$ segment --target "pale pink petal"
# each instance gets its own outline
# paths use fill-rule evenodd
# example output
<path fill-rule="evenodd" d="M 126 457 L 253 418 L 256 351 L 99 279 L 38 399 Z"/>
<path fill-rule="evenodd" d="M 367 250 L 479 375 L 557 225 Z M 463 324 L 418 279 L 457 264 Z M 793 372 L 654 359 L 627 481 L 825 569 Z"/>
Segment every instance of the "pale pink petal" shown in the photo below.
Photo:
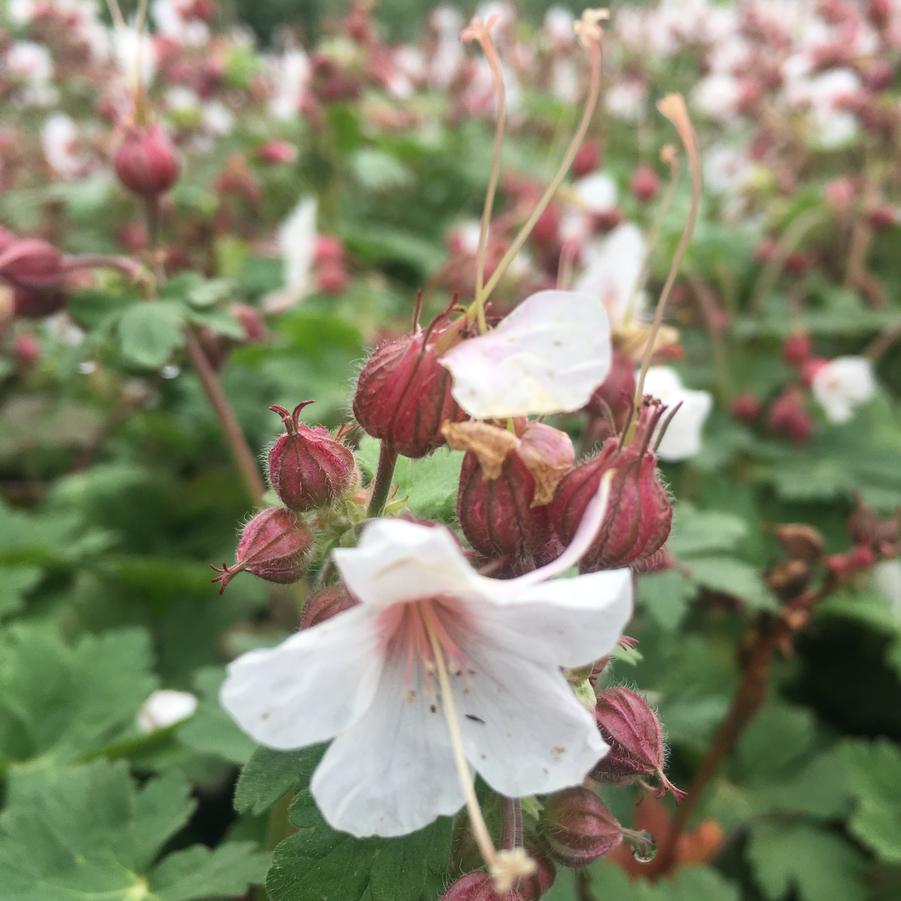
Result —
<path fill-rule="evenodd" d="M 583 293 L 563 291 L 542 291 L 526 299 L 495 328 L 485 334 L 465 340 L 448 351 L 440 360 L 453 375 L 453 396 L 466 412 L 477 418 L 501 418 L 572 411 L 585 406 L 597 386 L 603 382 L 609 370 L 612 356 L 609 321 L 600 299 Z"/>
<path fill-rule="evenodd" d="M 311 789 L 319 809 L 332 827 L 359 837 L 378 835 L 387 837 L 406 834 L 426 826 L 439 816 L 453 814 L 464 804 L 464 796 L 455 770 L 447 724 L 434 690 L 424 691 L 418 684 L 412 693 L 403 665 L 386 666 L 379 681 L 375 701 L 365 716 L 334 740 L 312 778 Z"/>
<path fill-rule="evenodd" d="M 369 523 L 363 530 L 360 542 L 356 548 L 335 549 L 333 559 L 350 591 L 366 605 L 386 606 L 395 602 L 445 594 L 463 596 L 480 590 L 482 582 L 465 558 L 459 544 L 449 530 L 439 525 L 432 527 L 395 519 L 382 518 Z"/>
<path fill-rule="evenodd" d="M 330 738 L 359 719 L 372 701 L 384 660 L 377 650 L 379 640 L 376 627 L 377 610 L 361 604 L 319 625 L 295 634 L 274 648 L 255 650 L 243 655 L 229 665 L 227 677 L 220 692 L 220 703 L 242 729 L 261 745 L 277 749 L 295 749 Z"/>
<path fill-rule="evenodd" d="M 582 575 L 569 579 L 542 582 L 527 589 L 517 597 L 499 604 L 484 604 L 477 613 L 480 631 L 516 650 L 523 657 L 564 666 L 578 666 L 590 663 L 612 651 L 632 615 L 632 574 L 628 568 Z"/>
<path fill-rule="evenodd" d="M 592 714 L 576 699 L 569 685 L 555 666 L 535 663 L 504 644 L 488 640 L 469 644 L 466 673 L 456 677 L 455 692 L 460 710 L 465 749 L 470 762 L 490 786 L 505 795 L 513 797 L 550 792 L 580 783 L 591 768 L 607 751 Z"/>
<path fill-rule="evenodd" d="M 702 444 L 702 430 L 712 407 L 712 397 L 709 392 L 689 389 L 684 386 L 677 372 L 669 366 L 653 366 L 648 369 L 644 385 L 645 392 L 659 399 L 671 409 L 681 404 L 670 423 L 657 451 L 660 459 L 668 461 L 679 461 L 691 458 L 700 452 Z"/>

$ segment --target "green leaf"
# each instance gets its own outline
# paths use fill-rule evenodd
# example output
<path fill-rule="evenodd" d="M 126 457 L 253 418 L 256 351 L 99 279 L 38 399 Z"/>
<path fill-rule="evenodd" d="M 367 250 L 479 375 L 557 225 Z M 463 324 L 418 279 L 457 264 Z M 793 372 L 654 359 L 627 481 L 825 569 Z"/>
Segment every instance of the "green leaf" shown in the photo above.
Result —
<path fill-rule="evenodd" d="M 150 781 L 139 790 L 130 779 L 126 764 L 100 761 L 85 766 L 55 769 L 12 802 L 0 818 L 0 882 L 6 897 L 24 901 L 182 901 L 243 893 L 249 885 L 261 878 L 266 856 L 253 852 L 250 846 L 224 844 L 214 852 L 199 846 L 180 851 L 152 867 L 162 847 L 184 825 L 194 809 L 188 782 L 174 772 Z"/>
<path fill-rule="evenodd" d="M 149 886 L 154 898 L 160 901 L 192 901 L 222 896 L 232 896 L 243 891 L 247 886 L 261 881 L 266 860 L 264 855 L 260 854 L 252 842 L 230 842 L 213 849 L 197 846 L 171 854 L 154 869 L 149 880 Z"/>
<path fill-rule="evenodd" d="M 309 762 L 311 755 L 309 750 L 285 752 L 259 747 L 253 753 L 242 769 L 236 788 L 234 806 L 238 813 L 262 814 L 277 801 L 309 778 L 312 770 Z M 316 756 L 313 765 L 319 760 Z"/>
<path fill-rule="evenodd" d="M 901 750 L 888 740 L 879 740 L 868 744 L 863 742 L 849 743 L 841 751 L 847 767 L 852 788 L 857 797 L 857 805 L 849 824 L 852 832 L 884 862 L 901 865 L 901 807 L 898 803 L 898 791 L 901 784 Z"/>
<path fill-rule="evenodd" d="M 463 453 L 440 448 L 425 458 L 414 460 L 404 457 L 399 458 L 392 483 L 396 486 L 396 502 L 417 516 L 451 522 L 455 515 L 455 504 Z M 380 442 L 367 436 L 362 440 L 357 457 L 362 467 L 372 476 L 377 466 Z"/>
<path fill-rule="evenodd" d="M 243 764 L 249 759 L 254 750 L 254 743 L 233 721 L 219 704 L 219 690 L 225 677 L 224 669 L 216 667 L 200 670 L 195 679 L 195 684 L 200 700 L 196 713 L 178 732 L 178 741 L 197 752 L 223 758 L 229 762 Z"/>
<path fill-rule="evenodd" d="M 867 893 L 864 881 L 864 861 L 856 850 L 838 835 L 821 828 L 801 823 L 761 823 L 753 827 L 747 849 L 748 859 L 753 868 L 755 880 L 766 898 L 775 901 L 787 898 L 792 890 L 796 890 L 801 901 L 833 901 L 839 897 L 844 901 L 865 901 Z"/>
<path fill-rule="evenodd" d="M 618 901 L 739 901 L 738 889 L 728 882 L 713 869 L 694 866 L 682 867 L 671 877 L 653 882 L 640 879 L 633 879 L 620 867 L 608 861 L 602 860 L 590 867 L 589 872 L 592 895 L 598 899 L 614 899 Z"/>
<path fill-rule="evenodd" d="M 271 901 L 416 901 L 437 896 L 444 881 L 451 840 L 451 819 L 442 818 L 426 828 L 407 836 L 391 839 L 370 838 L 360 839 L 332 830 L 322 818 L 309 791 L 306 787 L 296 796 L 289 818 L 299 831 L 277 845 L 266 881 L 267 892 Z M 320 747 L 307 749 L 299 755 L 301 780 L 305 785 L 323 753 Z"/>
<path fill-rule="evenodd" d="M 230 298 L 234 291 L 234 284 L 228 279 L 206 279 L 194 272 L 180 273 L 168 281 L 161 295 L 167 299 L 180 300 L 197 309 L 205 309 L 216 305 Z"/>
<path fill-rule="evenodd" d="M 643 574 L 638 578 L 637 585 L 638 600 L 641 607 L 654 621 L 659 627 L 669 632 L 674 631 L 680 624 L 688 611 L 689 604 L 696 592 L 696 586 L 682 572 L 672 569 L 654 573 Z"/>
<path fill-rule="evenodd" d="M 127 361 L 144 368 L 155 369 L 165 364 L 176 350 L 180 349 L 184 343 L 183 325 L 184 321 L 183 311 L 177 303 L 164 301 L 132 303 L 123 313 L 118 324 L 121 352 Z"/>
<path fill-rule="evenodd" d="M 31 566 L 14 566 L 0 568 L 0 619 L 21 609 L 23 602 L 23 598 L 41 579 L 41 569 Z"/>
<path fill-rule="evenodd" d="M 0 640 L 0 754 L 13 761 L 12 776 L 27 763 L 29 769 L 73 761 L 97 751 L 132 729 L 138 709 L 158 684 L 151 671 L 150 643 L 145 632 L 138 630 L 110 631 L 98 636 L 86 636 L 72 647 L 66 646 L 55 633 L 36 627 L 18 626 L 9 630 Z"/>
<path fill-rule="evenodd" d="M 681 501 L 676 507 L 673 529 L 668 545 L 675 556 L 680 558 L 705 552 L 730 550 L 747 534 L 747 524 L 742 518 L 729 513 L 717 511 L 699 510 L 690 504 Z"/>
<path fill-rule="evenodd" d="M 764 584 L 755 567 L 743 561 L 725 557 L 700 557 L 691 559 L 689 565 L 692 579 L 705 588 L 726 594 L 739 600 L 751 609 L 774 610 L 777 606 L 776 599 Z"/>

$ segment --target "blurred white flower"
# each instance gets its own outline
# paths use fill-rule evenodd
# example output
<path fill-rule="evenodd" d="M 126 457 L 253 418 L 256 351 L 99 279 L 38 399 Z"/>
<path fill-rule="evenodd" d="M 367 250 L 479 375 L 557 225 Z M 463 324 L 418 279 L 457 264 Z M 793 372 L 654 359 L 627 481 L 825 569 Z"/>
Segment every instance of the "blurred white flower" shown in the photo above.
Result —
<path fill-rule="evenodd" d="M 741 86 L 737 79 L 728 74 L 720 73 L 713 73 L 708 75 L 697 84 L 692 93 L 692 107 L 711 118 L 721 121 L 726 121 L 734 117 L 737 112 L 742 93 Z"/>
<path fill-rule="evenodd" d="M 644 384 L 644 393 L 659 399 L 671 410 L 681 404 L 671 421 L 658 448 L 659 459 L 672 462 L 684 460 L 693 457 L 701 450 L 703 426 L 712 408 L 712 397 L 708 391 L 687 389 L 675 369 L 665 366 L 653 366 L 648 369 Z"/>
<path fill-rule="evenodd" d="M 231 664 L 220 697 L 225 710 L 258 742 L 274 749 L 293 749 L 335 738 L 312 777 L 311 791 L 324 817 L 333 827 L 360 836 L 406 834 L 459 809 L 465 800 L 452 749 L 457 742 L 470 766 L 496 791 L 511 797 L 551 792 L 578 783 L 607 750 L 590 712 L 575 697 L 558 667 L 584 665 L 610 652 L 631 614 L 631 574 L 626 568 L 547 582 L 578 561 L 593 539 L 604 516 L 606 497 L 593 500 L 570 547 L 552 564 L 513 580 L 494 580 L 475 573 L 449 529 L 380 518 L 365 527 L 357 548 L 335 550 L 332 556 L 345 583 L 361 604 L 315 627 L 297 633 L 275 648 L 252 651 Z"/>
<path fill-rule="evenodd" d="M 572 11 L 564 7 L 552 6 L 546 11 L 543 23 L 543 33 L 550 46 L 557 48 L 564 48 L 574 44 L 575 38 L 574 25 L 575 21 Z"/>
<path fill-rule="evenodd" d="M 880 562 L 872 568 L 872 576 L 876 586 L 889 602 L 897 618 L 901 621 L 901 559 L 893 559 Z"/>
<path fill-rule="evenodd" d="M 610 176 L 601 172 L 594 172 L 573 183 L 572 188 L 582 207 L 587 212 L 594 215 L 602 215 L 610 212 L 616 208 L 617 200 L 617 191 L 616 184 Z"/>
<path fill-rule="evenodd" d="M 639 284 L 647 251 L 646 242 L 639 228 L 631 223 L 623 223 L 610 232 L 602 241 L 590 244 L 586 249 L 584 269 L 575 282 L 574 289 L 600 299 L 606 310 L 614 328 L 631 319 L 642 319 L 645 298 Z"/>
<path fill-rule="evenodd" d="M 269 101 L 269 112 L 278 119 L 292 119 L 298 117 L 302 100 L 307 90 L 311 75 L 311 64 L 307 53 L 299 48 L 292 48 L 271 61 L 271 71 L 270 78 L 274 91 Z"/>
<path fill-rule="evenodd" d="M 210 38 L 209 28 L 203 21 L 186 15 L 185 11 L 188 5 L 178 0 L 154 0 L 152 8 L 153 19 L 158 33 L 181 45 L 194 46 L 202 46 L 208 43 Z"/>
<path fill-rule="evenodd" d="M 315 198 L 302 198 L 279 227 L 278 242 L 283 263 L 283 287 L 264 298 L 262 306 L 266 313 L 282 312 L 294 306 L 312 289 L 311 273 L 315 254 L 317 205 Z"/>
<path fill-rule="evenodd" d="M 139 710 L 137 718 L 137 724 L 140 731 L 146 733 L 167 728 L 192 716 L 197 709 L 198 701 L 194 695 L 188 692 L 173 690 L 159 690 L 152 693 Z"/>
<path fill-rule="evenodd" d="M 134 27 L 127 26 L 113 28 L 112 35 L 113 51 L 120 71 L 130 84 L 134 82 L 136 75 L 140 74 L 141 84 L 146 86 L 151 84 L 156 74 L 156 63 L 154 46 L 151 40 L 145 35 L 141 35 Z"/>
<path fill-rule="evenodd" d="M 6 65 L 9 75 L 18 80 L 33 84 L 44 84 L 52 79 L 54 71 L 53 61 L 49 51 L 45 46 L 30 41 L 19 41 L 12 45 L 6 55 Z"/>
<path fill-rule="evenodd" d="M 824 363 L 817 368 L 811 380 L 812 393 L 830 422 L 837 424 L 845 423 L 851 419 L 855 408 L 869 401 L 876 393 L 876 384 L 871 363 L 867 358 L 858 356 L 841 356 Z"/>
<path fill-rule="evenodd" d="M 493 329 L 485 334 L 461 341 L 439 360 L 453 375 L 453 398 L 473 417 L 485 419 L 547 414 L 577 410 L 587 403 L 595 389 L 604 381 L 610 368 L 612 355 L 609 319 L 598 297 L 579 292 L 552 290 L 539 292 L 525 299 Z"/>
<path fill-rule="evenodd" d="M 49 165 L 62 177 L 69 178 L 79 175 L 84 165 L 84 160 L 77 148 L 78 133 L 74 122 L 66 113 L 57 112 L 50 115 L 45 121 L 41 131 L 41 140 L 44 157 Z"/>

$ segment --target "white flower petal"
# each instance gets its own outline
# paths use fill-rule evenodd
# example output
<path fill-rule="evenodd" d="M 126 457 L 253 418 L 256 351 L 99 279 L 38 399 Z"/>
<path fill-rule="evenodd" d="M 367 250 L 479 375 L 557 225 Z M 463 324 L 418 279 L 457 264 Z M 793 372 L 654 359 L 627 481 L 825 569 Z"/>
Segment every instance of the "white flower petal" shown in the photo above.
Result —
<path fill-rule="evenodd" d="M 475 673 L 459 676 L 456 689 L 467 756 L 473 766 L 495 790 L 512 797 L 555 791 L 580 783 L 591 768 L 607 751 L 592 714 L 578 702 L 567 682 L 555 667 L 525 659 L 508 647 L 488 641 L 469 646 L 467 664 Z"/>
<path fill-rule="evenodd" d="M 384 658 L 377 652 L 376 609 L 361 604 L 313 628 L 299 632 L 274 648 L 256 650 L 243 655 L 229 665 L 227 677 L 220 693 L 220 703 L 242 729 L 260 744 L 277 749 L 295 749 L 330 738 L 359 719 L 372 702 Z"/>
<path fill-rule="evenodd" d="M 273 313 L 284 311 L 297 304 L 311 289 L 311 273 L 315 254 L 317 206 L 316 200 L 311 198 L 303 198 L 279 227 L 278 241 L 283 263 L 284 288 L 267 296 L 263 301 L 263 307 L 266 312 Z"/>
<path fill-rule="evenodd" d="M 477 418 L 501 418 L 572 411 L 581 408 L 608 374 L 612 355 L 608 317 L 597 298 L 583 293 L 563 291 L 542 291 L 526 299 L 491 332 L 461 342 L 442 357 L 441 361 L 453 374 L 453 397 L 471 415 Z"/>
<path fill-rule="evenodd" d="M 196 696 L 188 692 L 165 689 L 153 692 L 140 708 L 137 719 L 138 730 L 144 733 L 148 733 L 169 727 L 186 719 L 194 714 L 197 708 L 198 701 Z"/>
<path fill-rule="evenodd" d="M 464 803 L 463 793 L 455 770 L 446 721 L 433 695 L 418 691 L 410 700 L 403 664 L 384 668 L 374 702 L 364 717 L 334 740 L 312 778 L 311 789 L 319 809 L 332 827 L 359 837 L 402 835 L 424 827 L 439 816 L 454 814 Z"/>
<path fill-rule="evenodd" d="M 580 179 L 573 184 L 573 190 L 587 212 L 597 215 L 608 213 L 616 207 L 617 199 L 617 188 L 610 176 L 601 172 L 594 172 Z"/>
<path fill-rule="evenodd" d="M 386 606 L 399 600 L 410 600 L 444 594 L 463 596 L 479 591 L 484 581 L 474 572 L 453 535 L 443 526 L 427 526 L 396 519 L 380 518 L 366 525 L 357 548 L 335 549 L 333 559 L 350 591 L 366 605 Z"/>
<path fill-rule="evenodd" d="M 516 598 L 500 604 L 484 604 L 478 614 L 479 623 L 484 625 L 486 633 L 515 649 L 523 657 L 565 666 L 580 666 L 596 660 L 612 651 L 632 614 L 632 575 L 630 569 L 622 568 L 537 584 Z"/>
<path fill-rule="evenodd" d="M 869 401 L 876 393 L 876 384 L 871 362 L 866 357 L 852 356 L 843 356 L 834 358 L 821 366 L 813 377 L 811 386 L 814 396 L 830 422 L 840 424 L 851 419 L 854 408 Z"/>
<path fill-rule="evenodd" d="M 659 366 L 648 368 L 644 385 L 645 392 L 659 399 L 671 409 L 681 402 L 681 407 L 674 415 L 658 448 L 659 459 L 672 462 L 688 459 L 699 453 L 702 443 L 702 428 L 712 408 L 712 397 L 708 392 L 688 389 L 684 387 L 676 371 L 669 367 Z"/>

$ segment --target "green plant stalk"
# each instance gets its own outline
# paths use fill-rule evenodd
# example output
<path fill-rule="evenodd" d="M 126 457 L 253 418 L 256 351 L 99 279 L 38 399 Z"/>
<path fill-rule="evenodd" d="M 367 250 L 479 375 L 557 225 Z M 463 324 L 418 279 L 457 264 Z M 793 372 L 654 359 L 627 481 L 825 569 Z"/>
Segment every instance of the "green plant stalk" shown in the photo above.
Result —
<path fill-rule="evenodd" d="M 392 480 L 398 457 L 398 451 L 384 439 L 381 443 L 378 464 L 376 473 L 372 483 L 372 491 L 367 512 L 368 517 L 372 518 L 380 516 L 383 510 L 390 491 Z"/>

